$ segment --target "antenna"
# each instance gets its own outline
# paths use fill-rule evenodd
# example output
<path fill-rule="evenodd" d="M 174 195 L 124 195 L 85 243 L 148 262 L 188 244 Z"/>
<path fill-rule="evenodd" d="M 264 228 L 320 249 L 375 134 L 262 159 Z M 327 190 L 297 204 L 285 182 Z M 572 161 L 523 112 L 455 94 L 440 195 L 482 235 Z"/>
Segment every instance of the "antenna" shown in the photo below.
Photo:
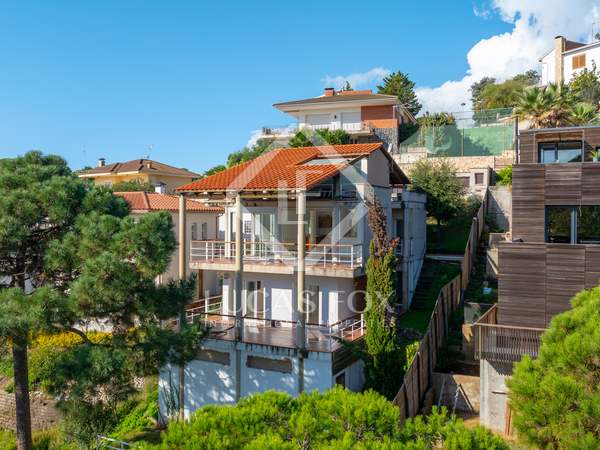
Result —
<path fill-rule="evenodd" d="M 597 24 L 599 24 L 600 22 L 596 21 L 593 21 L 592 24 L 592 30 L 591 36 L 592 34 L 592 40 L 600 41 L 600 32 L 594 32 Z"/>
<path fill-rule="evenodd" d="M 150 159 L 150 155 L 151 155 L 153 149 L 153 145 L 151 143 L 148 147 L 148 154 L 146 155 L 146 159 Z"/>

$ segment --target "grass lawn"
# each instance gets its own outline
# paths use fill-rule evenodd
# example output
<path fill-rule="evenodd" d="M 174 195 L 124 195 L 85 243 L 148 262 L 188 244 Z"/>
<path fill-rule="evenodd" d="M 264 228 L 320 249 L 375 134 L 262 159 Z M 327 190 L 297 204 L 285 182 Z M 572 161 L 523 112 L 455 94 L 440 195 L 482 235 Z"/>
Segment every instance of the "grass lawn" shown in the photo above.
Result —
<path fill-rule="evenodd" d="M 411 328 L 421 332 L 426 331 L 439 293 L 442 287 L 450 281 L 460 273 L 460 267 L 456 264 L 448 263 L 432 260 L 426 260 L 423 266 L 413 301 L 413 308 L 399 318 L 401 328 Z"/>
<path fill-rule="evenodd" d="M 435 222 L 430 219 L 427 224 L 427 253 L 456 254 L 463 255 L 468 239 L 472 221 L 472 217 L 462 215 L 451 220 L 447 223 L 443 224 L 438 227 Z"/>

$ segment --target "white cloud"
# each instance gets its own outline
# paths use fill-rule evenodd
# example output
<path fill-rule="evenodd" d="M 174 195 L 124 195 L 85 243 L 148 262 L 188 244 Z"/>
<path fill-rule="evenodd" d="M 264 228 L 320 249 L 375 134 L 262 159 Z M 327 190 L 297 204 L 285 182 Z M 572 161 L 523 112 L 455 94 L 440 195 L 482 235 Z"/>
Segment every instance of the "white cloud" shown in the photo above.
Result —
<path fill-rule="evenodd" d="M 600 13 L 598 0 L 580 0 L 568 2 L 563 0 L 493 0 L 491 7 L 473 9 L 476 15 L 484 18 L 496 13 L 503 20 L 514 25 L 513 29 L 509 32 L 483 39 L 473 46 L 467 55 L 469 68 L 461 80 L 448 81 L 437 87 L 419 87 L 416 91 L 423 106 L 423 111 L 459 111 L 463 102 L 470 104 L 470 85 L 485 76 L 489 76 L 504 80 L 529 69 L 539 69 L 539 58 L 552 48 L 554 35 L 563 35 L 570 39 L 576 40 L 589 41 L 593 22 L 598 20 Z"/>
<path fill-rule="evenodd" d="M 390 74 L 391 70 L 381 67 L 376 67 L 362 73 L 355 73 L 347 75 L 330 76 L 328 75 L 321 81 L 328 87 L 333 87 L 340 90 L 345 84 L 347 80 L 350 83 L 351 87 L 355 89 L 371 85 L 380 81 L 386 76 Z"/>

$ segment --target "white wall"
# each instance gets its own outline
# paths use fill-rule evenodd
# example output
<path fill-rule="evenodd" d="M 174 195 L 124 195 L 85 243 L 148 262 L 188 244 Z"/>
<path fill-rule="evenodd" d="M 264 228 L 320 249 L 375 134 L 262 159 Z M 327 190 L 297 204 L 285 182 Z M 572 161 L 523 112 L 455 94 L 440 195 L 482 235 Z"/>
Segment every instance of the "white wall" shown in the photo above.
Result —
<path fill-rule="evenodd" d="M 264 290 L 265 308 L 265 318 L 273 320 L 292 321 L 293 307 L 296 295 L 295 286 L 295 277 L 291 275 L 248 273 L 243 273 L 243 282 L 242 299 L 246 299 L 246 287 L 248 281 L 260 281 Z M 355 315 L 349 303 L 353 298 L 347 298 L 354 290 L 353 279 L 344 278 L 306 276 L 305 281 L 306 290 L 312 285 L 319 286 L 319 323 L 324 324 L 331 324 Z M 233 276 L 227 276 L 223 282 L 223 290 L 224 308 L 223 313 L 233 315 Z"/>
<path fill-rule="evenodd" d="M 329 129 L 333 130 L 342 129 L 342 118 L 343 114 L 350 114 L 358 118 L 350 127 L 357 127 L 360 131 L 361 117 L 361 107 L 349 108 L 340 108 L 339 106 L 335 108 L 308 110 L 301 112 L 297 114 L 299 129 L 302 129 L 308 125 L 307 120 L 307 115 L 316 115 L 329 114 Z"/>
<path fill-rule="evenodd" d="M 564 67 L 564 76 L 565 82 L 570 82 L 574 76 L 582 71 L 586 68 L 591 71 L 593 67 L 593 63 L 595 60 L 596 65 L 600 67 L 600 45 L 598 45 L 581 51 L 574 51 L 563 55 Z M 586 63 L 585 68 L 573 69 L 573 57 L 586 53 Z"/>
<path fill-rule="evenodd" d="M 201 360 L 193 360 L 185 366 L 184 411 L 187 420 L 197 408 L 210 404 L 232 404 L 236 402 L 236 373 L 237 361 L 239 356 L 240 381 L 239 388 L 241 397 L 270 390 L 282 391 L 294 396 L 299 394 L 300 361 L 295 350 L 259 345 L 251 345 L 210 339 L 203 342 L 203 348 L 229 354 L 229 364 L 223 364 Z M 332 376 L 332 353 L 310 352 L 304 360 L 304 392 L 316 391 L 323 392 L 335 386 L 335 380 L 338 375 L 345 373 L 346 388 L 355 391 L 360 391 L 364 384 L 363 363 L 358 361 Z M 179 372 L 177 367 L 167 365 L 159 373 L 159 407 L 162 415 L 167 416 L 167 399 L 175 394 L 179 381 Z M 276 359 L 290 359 L 292 370 L 288 373 L 246 367 L 248 355 Z"/>

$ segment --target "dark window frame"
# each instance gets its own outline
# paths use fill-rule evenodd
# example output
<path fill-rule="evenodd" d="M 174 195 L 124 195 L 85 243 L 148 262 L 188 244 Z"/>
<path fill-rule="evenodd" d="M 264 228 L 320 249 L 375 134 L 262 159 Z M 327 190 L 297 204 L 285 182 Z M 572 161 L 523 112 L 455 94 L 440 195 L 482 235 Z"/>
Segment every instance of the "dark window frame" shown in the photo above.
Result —
<path fill-rule="evenodd" d="M 538 162 L 544 164 L 558 164 L 558 157 L 560 149 L 560 145 L 576 144 L 580 145 L 579 151 L 580 151 L 580 161 L 571 161 L 561 163 L 564 164 L 579 162 L 584 162 L 585 155 L 584 146 L 584 140 L 570 140 L 566 141 L 558 141 L 538 142 Z M 544 162 L 543 157 L 543 152 L 549 150 L 552 145 L 554 153 L 554 161 L 550 162 Z"/>
<path fill-rule="evenodd" d="M 584 210 L 584 208 L 594 208 L 592 207 L 600 208 L 600 205 L 546 205 L 545 210 L 544 240 L 546 243 L 570 245 L 600 245 L 600 241 L 591 240 L 591 242 L 580 242 L 581 238 L 582 230 L 580 230 L 580 221 L 579 216 Z M 550 242 L 548 234 L 549 228 L 549 211 L 553 209 L 566 209 L 570 211 L 570 242 L 566 243 L 554 242 Z"/>

